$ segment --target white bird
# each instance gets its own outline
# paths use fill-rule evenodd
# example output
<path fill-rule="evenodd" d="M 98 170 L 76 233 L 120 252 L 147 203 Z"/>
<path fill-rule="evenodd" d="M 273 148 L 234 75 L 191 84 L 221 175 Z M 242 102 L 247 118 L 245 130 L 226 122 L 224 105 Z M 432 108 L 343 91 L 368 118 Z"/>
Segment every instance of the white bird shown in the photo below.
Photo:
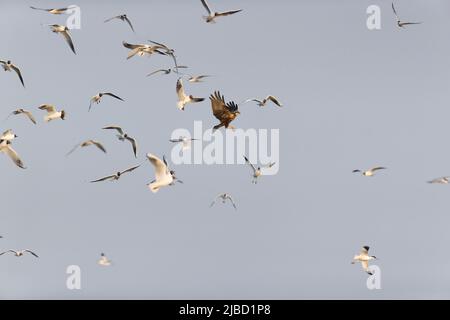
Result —
<path fill-rule="evenodd" d="M 110 266 L 112 265 L 112 261 L 108 259 L 104 253 L 101 253 L 100 258 L 98 261 L 98 264 L 102 266 Z"/>
<path fill-rule="evenodd" d="M 184 89 L 181 78 L 180 77 L 177 81 L 176 86 L 176 92 L 178 96 L 178 99 L 177 106 L 180 110 L 184 110 L 185 107 L 187 103 L 194 103 L 201 102 L 205 100 L 204 98 L 197 98 L 192 95 L 186 95 Z"/>
<path fill-rule="evenodd" d="M 11 147 L 11 141 L 5 141 L 7 140 L 0 142 L 0 153 L 4 153 L 5 154 L 19 167 L 23 169 L 27 169 L 26 168 L 23 163 L 16 151 Z"/>
<path fill-rule="evenodd" d="M 119 171 L 116 173 L 115 174 L 104 177 L 101 178 L 96 180 L 90 181 L 92 183 L 106 181 L 116 181 L 120 179 L 120 177 L 126 173 L 132 172 L 133 171 L 139 167 L 140 167 L 140 165 L 129 168 L 123 171 Z"/>
<path fill-rule="evenodd" d="M 373 275 L 372 274 L 369 270 L 369 261 L 378 259 L 374 256 L 369 256 L 368 252 L 370 247 L 368 246 L 364 246 L 359 254 L 354 256 L 353 260 L 352 260 L 351 264 L 355 264 L 357 262 L 361 262 L 362 267 L 364 271 L 368 273 L 369 275 Z"/>
<path fill-rule="evenodd" d="M 130 44 L 124 41 L 122 43 L 124 47 L 131 50 L 127 57 L 127 60 L 135 56 L 136 55 L 140 56 L 149 55 L 149 56 L 153 54 L 153 53 L 157 53 L 162 55 L 166 55 L 167 54 L 161 50 L 165 50 L 164 46 L 159 45 L 137 44 Z"/>
<path fill-rule="evenodd" d="M 161 188 L 166 186 L 173 185 L 176 180 L 180 183 L 184 183 L 178 179 L 175 175 L 175 171 L 169 169 L 165 157 L 163 157 L 163 160 L 159 159 L 159 158 L 152 154 L 148 153 L 147 158 L 154 167 L 155 171 L 155 180 L 151 181 L 148 185 L 149 189 L 154 193 L 155 193 Z"/>
<path fill-rule="evenodd" d="M 190 148 L 191 144 L 191 142 L 197 140 L 197 139 L 192 138 L 188 138 L 184 136 L 181 136 L 177 139 L 170 139 L 169 141 L 173 143 L 182 143 L 182 148 L 183 150 L 187 150 Z"/>
<path fill-rule="evenodd" d="M 218 17 L 231 15 L 243 11 L 241 10 L 235 10 L 223 12 L 212 12 L 207 3 L 206 0 L 201 0 L 202 3 L 204 7 L 208 13 L 208 16 L 204 16 L 205 21 L 208 23 L 215 23 L 215 19 Z"/>
<path fill-rule="evenodd" d="M 387 169 L 386 167 L 374 167 L 369 169 L 364 171 L 365 170 L 356 169 L 352 171 L 353 173 L 360 172 L 361 172 L 363 176 L 374 176 L 375 172 L 376 171 L 380 170 Z"/>
<path fill-rule="evenodd" d="M 30 8 L 36 10 L 45 11 L 52 14 L 58 15 L 66 13 L 70 8 L 50 8 L 52 9 L 39 8 L 31 6 L 30 7 Z"/>
<path fill-rule="evenodd" d="M 432 180 L 428 181 L 428 183 L 433 184 L 449 184 L 450 180 L 450 177 L 449 176 L 445 176 L 445 177 L 436 178 Z"/>
<path fill-rule="evenodd" d="M 47 113 L 44 117 L 44 121 L 47 122 L 49 122 L 53 120 L 60 119 L 65 120 L 65 116 L 66 114 L 64 110 L 58 111 L 57 111 L 55 106 L 46 104 L 44 104 L 38 107 L 40 108 L 38 109 L 47 111 Z"/>
<path fill-rule="evenodd" d="M 11 249 L 4 252 L 0 253 L 0 255 L 2 255 L 6 253 L 13 253 L 16 257 L 20 257 L 24 255 L 25 253 L 29 253 L 38 258 L 38 255 L 36 254 L 32 251 L 28 249 L 20 250 L 16 251 Z"/>
<path fill-rule="evenodd" d="M 75 48 L 72 40 L 70 35 L 68 27 L 66 26 L 55 24 L 51 25 L 48 26 L 51 28 L 52 32 L 61 34 L 64 38 L 75 55 L 76 53 Z"/>
<path fill-rule="evenodd" d="M 392 1 L 392 9 L 397 20 L 397 26 L 401 28 L 403 28 L 408 25 L 411 25 L 420 24 L 423 22 L 405 22 L 401 21 L 398 15 L 394 6 L 394 4 Z"/>
<path fill-rule="evenodd" d="M 13 70 L 15 71 L 19 78 L 23 86 L 24 87 L 25 87 L 24 82 L 20 69 L 11 62 L 10 60 L 6 61 L 0 60 L 0 64 L 2 64 L 3 70 L 9 72 L 10 72 Z"/>
<path fill-rule="evenodd" d="M 93 140 L 88 140 L 78 144 L 65 155 L 67 156 L 71 154 L 79 147 L 85 147 L 93 145 L 94 146 L 105 153 L 107 153 L 106 149 L 104 147 L 100 142 Z"/>
<path fill-rule="evenodd" d="M 91 98 L 89 107 L 89 111 L 90 111 L 93 103 L 99 104 L 101 102 L 101 98 L 104 96 L 110 96 L 114 98 L 119 100 L 124 101 L 123 99 L 116 95 L 112 93 L 108 92 L 100 92 Z"/>
<path fill-rule="evenodd" d="M 124 132 L 122 128 L 118 126 L 113 125 L 111 126 L 104 127 L 101 129 L 110 129 L 115 130 L 118 132 L 117 137 L 120 141 L 124 141 L 126 140 L 130 142 L 132 146 L 135 157 L 137 157 L 137 143 L 135 139 L 131 137 L 126 133 Z"/>
<path fill-rule="evenodd" d="M 114 19 L 118 19 L 122 21 L 127 22 L 130 27 L 134 33 L 135 31 L 131 22 L 125 13 L 121 15 L 115 16 L 104 21 L 104 23 L 108 22 Z"/>
<path fill-rule="evenodd" d="M 26 115 L 33 124 L 36 124 L 36 121 L 34 117 L 31 112 L 21 108 L 20 109 L 14 110 L 8 117 L 8 118 L 12 115 L 17 115 L 22 114 Z"/>
<path fill-rule="evenodd" d="M 202 79 L 209 77 L 211 76 L 209 75 L 200 75 L 196 76 L 193 75 L 189 76 L 188 81 L 192 83 L 196 83 L 203 82 Z"/>
<path fill-rule="evenodd" d="M 0 143 L 4 141 L 10 142 L 14 140 L 14 139 L 18 137 L 16 134 L 15 135 L 11 129 L 9 129 L 2 133 L 2 135 L 0 137 Z"/>
<path fill-rule="evenodd" d="M 268 95 L 267 97 L 261 100 L 261 99 L 254 98 L 245 100 L 244 103 L 250 102 L 251 101 L 255 102 L 261 107 L 265 106 L 268 101 L 272 101 L 273 103 L 279 107 L 282 107 L 282 105 L 277 98 L 271 95 Z"/>
<path fill-rule="evenodd" d="M 250 165 L 253 171 L 253 178 L 252 183 L 256 184 L 257 182 L 258 176 L 259 178 L 262 174 L 263 176 L 262 168 L 270 168 L 274 166 L 275 164 L 275 162 L 270 163 L 262 167 L 260 166 L 256 167 L 250 162 L 246 156 L 244 156 L 245 162 L 249 165 Z"/>
<path fill-rule="evenodd" d="M 237 210 L 235 203 L 230 195 L 226 193 L 221 193 L 223 194 L 219 194 L 211 204 L 210 207 L 211 207 L 215 204 L 218 199 L 221 199 L 223 204 L 225 204 L 227 199 L 228 200 L 229 200 L 235 209 Z"/>

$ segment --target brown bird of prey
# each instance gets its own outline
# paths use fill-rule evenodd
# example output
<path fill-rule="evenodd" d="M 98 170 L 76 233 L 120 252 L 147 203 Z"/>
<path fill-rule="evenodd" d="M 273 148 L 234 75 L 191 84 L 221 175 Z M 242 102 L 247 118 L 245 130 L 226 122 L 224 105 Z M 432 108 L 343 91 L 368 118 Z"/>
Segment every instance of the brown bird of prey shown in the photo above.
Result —
<path fill-rule="evenodd" d="M 398 15 L 394 6 L 394 4 L 392 1 L 392 9 L 394 13 L 395 17 L 396 15 L 397 23 L 398 27 L 403 28 L 408 25 L 422 24 L 421 23 L 423 22 L 404 22 L 399 19 Z"/>
<path fill-rule="evenodd" d="M 34 117 L 31 112 L 21 108 L 20 109 L 14 110 L 8 117 L 8 118 L 12 115 L 17 115 L 22 114 L 26 115 L 33 124 L 36 124 L 36 121 Z"/>
<path fill-rule="evenodd" d="M 13 69 L 15 71 L 19 78 L 23 86 L 24 87 L 25 87 L 23 78 L 22 76 L 19 68 L 13 64 L 12 64 L 10 60 L 6 61 L 0 60 L 0 65 L 1 63 L 4 70 L 5 71 L 9 71 L 10 73 Z"/>
<path fill-rule="evenodd" d="M 210 97 L 213 114 L 221 123 L 213 127 L 214 130 L 216 130 L 223 126 L 226 128 L 230 128 L 234 129 L 235 128 L 229 124 L 241 113 L 238 110 L 238 105 L 232 101 L 225 103 L 224 96 L 220 94 L 220 92 L 216 91 Z"/>
<path fill-rule="evenodd" d="M 55 8 L 51 9 L 39 8 L 31 6 L 30 7 L 30 8 L 36 10 L 45 11 L 52 14 L 58 15 L 66 13 L 69 9 L 70 8 Z"/>
<path fill-rule="evenodd" d="M 241 10 L 235 10 L 223 12 L 212 12 L 207 3 L 206 0 L 201 0 L 202 3 L 204 7 L 208 13 L 208 16 L 204 16 L 205 21 L 208 23 L 215 23 L 215 18 L 223 16 L 226 16 L 234 14 L 243 11 Z"/>
<path fill-rule="evenodd" d="M 115 16 L 104 21 L 104 23 L 108 22 L 114 19 L 120 19 L 122 21 L 127 22 L 130 27 L 134 33 L 135 31 L 131 22 L 125 13 L 121 15 Z"/>

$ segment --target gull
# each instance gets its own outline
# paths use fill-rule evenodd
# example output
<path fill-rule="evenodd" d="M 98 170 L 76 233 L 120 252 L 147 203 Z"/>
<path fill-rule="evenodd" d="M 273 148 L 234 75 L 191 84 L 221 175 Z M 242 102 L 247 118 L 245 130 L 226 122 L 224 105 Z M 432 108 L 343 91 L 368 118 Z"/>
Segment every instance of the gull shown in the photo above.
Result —
<path fill-rule="evenodd" d="M 246 103 L 251 101 L 255 102 L 261 107 L 265 106 L 268 101 L 272 101 L 273 103 L 279 107 L 282 107 L 282 105 L 278 100 L 277 98 L 271 95 L 268 95 L 267 97 L 261 100 L 256 98 L 248 99 L 243 102 Z"/>
<path fill-rule="evenodd" d="M 210 207 L 211 207 L 215 204 L 218 199 L 221 199 L 223 204 L 225 204 L 227 199 L 228 200 L 229 200 L 235 209 L 237 210 L 237 208 L 231 196 L 232 195 L 230 195 L 226 193 L 221 193 L 223 194 L 219 194 L 216 198 L 211 204 Z"/>
<path fill-rule="evenodd" d="M 116 181 L 120 179 L 120 178 L 123 174 L 131 172 L 141 166 L 139 165 L 127 169 L 123 171 L 118 171 L 117 173 L 101 178 L 96 180 L 90 181 L 92 183 L 106 181 L 106 180 L 111 181 Z"/>
<path fill-rule="evenodd" d="M 48 115 L 44 116 L 44 121 L 47 122 L 54 120 L 59 119 L 65 120 L 65 115 L 66 115 L 64 110 L 58 111 L 56 110 L 55 106 L 46 104 L 44 104 L 38 107 L 40 108 L 38 109 L 47 111 L 47 114 Z"/>
<path fill-rule="evenodd" d="M 104 253 L 101 253 L 100 255 L 100 259 L 98 260 L 98 264 L 102 266 L 110 266 L 112 265 L 112 261 L 108 259 Z"/>
<path fill-rule="evenodd" d="M 108 22 L 114 19 L 120 19 L 122 21 L 127 22 L 130 27 L 134 33 L 135 31 L 131 22 L 125 13 L 121 15 L 115 16 L 104 21 L 104 23 Z"/>
<path fill-rule="evenodd" d="M 137 157 L 137 143 L 135 139 L 131 137 L 126 133 L 125 133 L 121 127 L 112 125 L 112 126 L 103 127 L 102 129 L 112 129 L 117 131 L 118 132 L 117 137 L 120 141 L 124 141 L 127 140 L 131 143 L 135 157 Z"/>
<path fill-rule="evenodd" d="M 155 179 L 148 184 L 149 189 L 154 193 L 158 192 L 159 189 L 163 187 L 168 186 L 174 185 L 175 181 L 180 183 L 184 183 L 182 181 L 177 179 L 175 175 L 175 171 L 169 169 L 165 157 L 163 157 L 163 161 L 151 153 L 147 153 L 147 158 L 154 167 L 155 171 Z"/>
<path fill-rule="evenodd" d="M 6 61 L 0 60 L 0 65 L 1 63 L 4 70 L 5 71 L 11 72 L 13 70 L 15 71 L 19 78 L 23 86 L 24 87 L 25 87 L 23 77 L 22 77 L 20 69 L 16 66 L 9 60 Z"/>
<path fill-rule="evenodd" d="M 202 3 L 204 7 L 208 13 L 208 16 L 204 16 L 205 21 L 208 23 L 215 23 L 215 18 L 223 16 L 226 16 L 234 14 L 239 12 L 243 10 L 235 10 L 223 12 L 212 12 L 207 3 L 206 0 L 201 0 Z"/>
<path fill-rule="evenodd" d="M 448 184 L 450 181 L 450 177 L 448 176 L 444 176 L 446 177 L 442 177 L 438 178 L 428 181 L 428 183 L 433 184 Z"/>
<path fill-rule="evenodd" d="M 15 150 L 11 147 L 11 141 L 7 141 L 5 140 L 1 142 L 0 143 L 0 152 L 4 153 L 19 167 L 23 169 L 26 169 L 22 161 Z"/>
<path fill-rule="evenodd" d="M 140 56 L 149 55 L 156 53 L 163 55 L 166 55 L 166 53 L 160 50 L 165 48 L 164 47 L 159 45 L 136 44 L 130 44 L 124 41 L 122 43 L 124 47 L 130 49 L 131 51 L 127 57 L 128 60 L 136 55 Z"/>
<path fill-rule="evenodd" d="M 187 103 L 194 103 L 201 102 L 205 100 L 204 98 L 197 98 L 192 95 L 186 95 L 184 89 L 181 78 L 180 77 L 177 81 L 176 86 L 176 92 L 178 96 L 178 99 L 177 106 L 180 110 L 184 110 Z"/>
<path fill-rule="evenodd" d="M 203 75 L 193 76 L 191 75 L 188 80 L 188 81 L 192 83 L 195 83 L 204 82 L 201 80 L 207 77 L 210 77 L 210 75 Z"/>
<path fill-rule="evenodd" d="M 101 102 L 101 98 L 106 95 L 106 96 L 110 96 L 114 98 L 119 100 L 124 101 L 123 99 L 116 95 L 112 93 L 108 92 L 101 92 L 91 98 L 89 107 L 89 111 L 90 111 L 93 103 L 99 104 Z"/>
<path fill-rule="evenodd" d="M 36 124 L 36 121 L 34 117 L 31 112 L 21 108 L 20 109 L 14 110 L 8 117 L 8 118 L 12 115 L 16 115 L 23 114 L 27 116 L 33 124 Z"/>
<path fill-rule="evenodd" d="M 374 167 L 364 171 L 365 170 L 356 169 L 351 172 L 354 172 L 352 173 L 361 172 L 363 176 L 374 176 L 375 172 L 375 171 L 379 170 L 388 169 L 385 167 Z"/>
<path fill-rule="evenodd" d="M 58 15 L 66 13 L 70 8 L 57 8 L 49 9 L 39 8 L 31 6 L 30 7 L 30 8 L 36 10 L 45 11 L 52 14 Z"/>
<path fill-rule="evenodd" d="M 11 129 L 9 129 L 2 133 L 2 135 L 0 137 L 0 143 L 4 141 L 9 142 L 10 142 L 16 138 L 19 137 L 11 131 L 13 130 Z"/>
<path fill-rule="evenodd" d="M 93 145 L 105 153 L 107 153 L 106 149 L 103 146 L 100 142 L 93 140 L 88 140 L 86 141 L 85 141 L 76 145 L 73 149 L 66 154 L 66 156 L 67 156 L 71 154 L 79 147 L 85 147 Z"/>
<path fill-rule="evenodd" d="M 403 22 L 399 19 L 398 15 L 394 6 L 394 4 L 392 1 L 392 10 L 393 10 L 395 17 L 396 15 L 397 23 L 398 27 L 403 28 L 405 27 L 403 26 L 409 25 L 420 24 L 423 22 Z"/>
<path fill-rule="evenodd" d="M 76 54 L 75 48 L 69 32 L 69 28 L 66 26 L 55 24 L 51 25 L 48 26 L 51 28 L 52 32 L 61 34 L 65 39 L 74 54 Z"/>
<path fill-rule="evenodd" d="M 217 91 L 213 93 L 215 94 L 211 94 L 210 98 L 213 114 L 221 123 L 213 127 L 214 131 L 225 125 L 225 128 L 229 128 L 234 129 L 234 126 L 229 124 L 241 113 L 238 111 L 238 105 L 232 101 L 225 103 L 224 96 L 219 93 L 221 92 Z"/>
<path fill-rule="evenodd" d="M 29 253 L 38 258 L 38 255 L 36 254 L 32 251 L 28 249 L 20 250 L 13 250 L 11 249 L 4 252 L 0 253 L 0 255 L 2 255 L 6 253 L 15 253 L 13 254 L 17 257 L 20 257 L 24 255 L 25 253 Z"/>
<path fill-rule="evenodd" d="M 262 169 L 263 168 L 270 168 L 274 166 L 275 164 L 275 162 L 273 162 L 261 167 L 261 166 L 256 167 L 250 162 L 246 156 L 244 156 L 245 162 L 250 165 L 253 171 L 253 178 L 252 183 L 256 184 L 257 182 L 258 176 L 259 178 L 262 174 L 263 176 Z"/>
<path fill-rule="evenodd" d="M 369 256 L 368 252 L 370 247 L 368 246 L 364 246 L 361 251 L 359 255 L 355 255 L 351 263 L 352 264 L 354 264 L 358 262 L 361 262 L 362 267 L 364 271 L 368 273 L 369 275 L 373 275 L 372 274 L 369 270 L 369 261 L 372 260 L 377 260 L 377 257 L 373 256 Z"/>
<path fill-rule="evenodd" d="M 147 77 L 155 74 L 161 72 L 166 75 L 172 73 L 170 72 L 178 73 L 177 70 L 172 68 L 167 68 L 169 69 L 160 69 L 152 72 L 147 75 Z M 186 66 L 178 66 L 177 69 L 184 68 L 189 68 Z"/>
<path fill-rule="evenodd" d="M 185 150 L 189 149 L 191 145 L 191 142 L 198 139 L 190 138 L 188 138 L 184 136 L 181 136 L 177 139 L 170 139 L 169 141 L 173 143 L 182 143 L 182 149 Z"/>

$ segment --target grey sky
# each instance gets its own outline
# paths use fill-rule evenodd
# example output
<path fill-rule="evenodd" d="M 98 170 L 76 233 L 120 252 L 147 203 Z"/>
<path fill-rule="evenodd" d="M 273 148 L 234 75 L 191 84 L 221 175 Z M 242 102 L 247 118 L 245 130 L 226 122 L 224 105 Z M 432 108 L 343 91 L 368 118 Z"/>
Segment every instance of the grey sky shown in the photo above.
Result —
<path fill-rule="evenodd" d="M 424 21 L 423 25 L 398 30 L 388 0 L 266 1 L 208 1 L 217 10 L 243 8 L 243 12 L 208 25 L 201 18 L 205 13 L 200 1 L 8 1 L 0 3 L 1 59 L 10 59 L 22 69 L 26 90 L 13 73 L 0 72 L 2 118 L 18 106 L 31 109 L 40 122 L 35 126 L 19 116 L 0 123 L 3 130 L 11 128 L 20 136 L 13 144 L 28 168 L 19 170 L 4 155 L 0 156 L 2 207 L 0 214 L 0 249 L 32 248 L 41 258 L 0 256 L 0 298 L 85 298 L 194 299 L 198 298 L 249 299 L 355 298 L 360 299 L 401 298 L 450 298 L 450 280 L 448 186 L 425 184 L 428 179 L 450 174 L 448 139 L 449 121 L 450 46 L 448 39 L 450 3 L 443 0 L 421 1 L 396 0 L 397 10 L 402 19 Z M 264 177 L 254 186 L 247 166 L 183 165 L 174 167 L 183 183 L 152 194 L 145 185 L 153 179 L 154 171 L 143 155 L 147 152 L 170 155 L 171 146 L 168 141 L 174 128 L 193 129 L 193 121 L 202 119 L 205 129 L 217 124 L 208 100 L 180 111 L 176 108 L 175 75 L 144 77 L 148 72 L 173 65 L 170 59 L 161 56 L 125 58 L 128 52 L 120 42 L 143 43 L 149 38 L 175 47 L 180 64 L 188 64 L 190 73 L 215 75 L 202 84 L 186 85 L 188 93 L 206 98 L 218 88 L 228 100 L 241 101 L 252 96 L 277 95 L 285 108 L 247 104 L 240 107 L 241 114 L 233 124 L 239 128 L 276 128 L 280 130 L 280 169 L 278 175 Z M 44 7 L 60 7 L 72 4 L 82 7 L 82 29 L 71 32 L 78 55 L 73 54 L 60 35 L 53 34 L 41 24 L 64 23 L 67 16 L 56 16 L 29 9 L 29 5 Z M 350 265 L 351 258 L 365 244 L 370 245 L 382 271 L 382 290 L 367 290 L 366 275 L 359 265 Z M 138 139 L 140 150 L 139 160 L 134 159 L 129 145 L 118 142 L 112 133 L 99 128 L 117 123 Z M 50 103 L 67 110 L 67 120 L 43 123 L 38 104 Z M 142 167 L 115 183 L 88 184 L 89 180 L 141 163 Z M 366 8 L 373 3 L 381 6 L 382 30 L 370 32 L 366 27 Z M 82 290 L 67 290 L 65 268 L 74 263 L 82 269 Z M 77 142 L 92 138 L 102 141 L 109 152 L 105 155 L 89 148 L 64 156 Z M 88 114 L 89 98 L 100 91 L 112 91 L 127 101 L 104 100 Z M 237 212 L 230 205 L 207 207 L 218 192 L 230 192 L 238 204 Z M 375 165 L 389 167 L 372 179 L 352 174 L 351 170 Z M 126 12 L 134 24 L 136 35 L 121 21 L 103 22 L 106 18 Z M 95 263 L 102 251 L 116 263 L 112 268 L 102 268 Z"/>

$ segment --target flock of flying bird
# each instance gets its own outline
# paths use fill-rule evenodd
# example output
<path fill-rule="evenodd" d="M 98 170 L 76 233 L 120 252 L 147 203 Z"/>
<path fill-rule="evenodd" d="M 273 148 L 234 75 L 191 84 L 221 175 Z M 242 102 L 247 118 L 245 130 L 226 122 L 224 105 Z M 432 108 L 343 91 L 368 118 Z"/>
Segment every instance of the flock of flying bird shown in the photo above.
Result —
<path fill-rule="evenodd" d="M 178 99 L 176 105 L 179 110 L 184 110 L 188 104 L 204 102 L 205 98 L 186 94 L 182 79 L 188 75 L 187 81 L 191 83 L 201 82 L 211 75 L 189 75 L 181 73 L 179 69 L 186 69 L 188 66 L 178 65 L 175 50 L 164 44 L 149 40 L 149 44 L 131 44 L 123 41 L 121 45 L 130 50 L 127 59 L 137 56 L 141 57 L 155 54 L 170 56 L 174 63 L 173 67 L 165 69 L 157 69 L 146 76 L 153 76 L 159 73 L 166 75 L 173 73 L 180 75 L 176 83 L 176 92 Z M 240 115 L 239 106 L 233 101 L 226 101 L 224 97 L 219 91 L 215 91 L 209 98 L 211 105 L 213 116 L 221 122 L 212 128 L 216 130 L 222 127 L 229 129 L 235 129 L 230 123 Z M 160 188 L 173 185 L 177 182 L 182 183 L 175 175 L 174 171 L 170 169 L 165 156 L 161 159 L 151 153 L 147 153 L 146 157 L 153 166 L 155 171 L 155 178 L 147 185 L 152 192 L 157 192 Z M 0 152 L 6 154 L 18 167 L 25 169 L 24 163 L 11 145 L 18 136 L 9 128 L 0 137 Z M 101 128 L 105 130 L 112 130 L 116 132 L 116 136 L 119 141 L 128 141 L 131 145 L 133 153 L 136 158 L 138 149 L 136 139 L 132 137 L 119 126 L 113 125 Z M 232 15 L 240 12 L 243 10 L 234 10 L 222 12 L 214 12 L 205 0 L 200 0 L 208 15 L 203 17 L 207 23 L 215 23 L 217 18 Z M 43 121 L 48 122 L 60 119 L 65 120 L 65 110 L 58 110 L 54 105 L 42 104 L 39 109 L 47 112 Z M 370 274 L 369 262 L 378 258 L 369 255 L 369 246 L 364 246 L 359 254 L 354 256 L 352 263 L 360 262 L 364 271 Z M 61 35 L 65 40 L 72 52 L 76 54 L 75 47 L 68 26 L 53 24 L 49 26 L 51 31 Z M 254 102 L 261 108 L 270 102 L 279 107 L 283 106 L 274 95 L 267 95 L 264 99 L 254 98 L 245 100 L 240 104 Z M 90 181 L 93 183 L 119 180 L 122 175 L 133 172 L 139 165 L 122 170 L 110 175 Z M 260 166 L 254 166 L 244 154 L 245 162 L 249 165 L 252 171 L 253 183 L 257 184 L 257 180 L 263 173 L 263 169 L 272 167 L 275 163 L 271 163 Z M 103 97 L 109 97 L 124 102 L 122 98 L 112 92 L 100 92 L 91 98 L 88 110 L 89 112 L 93 105 L 100 103 Z M 73 147 L 66 155 L 69 155 L 79 148 L 94 146 L 106 154 L 106 149 L 100 142 L 93 140 L 86 140 Z M 25 89 L 24 80 L 20 69 L 9 60 L 0 60 L 0 63 L 5 71 L 14 71 Z M 214 206 L 217 201 L 225 203 L 229 201 L 233 207 L 237 209 L 235 202 L 229 193 L 220 193 L 209 206 Z M 121 14 L 104 20 L 105 24 L 115 19 L 126 23 L 134 33 L 135 31 L 132 22 L 126 14 Z M 26 116 L 35 125 L 37 122 L 31 111 L 21 108 L 11 112 L 9 116 L 16 115 Z M 374 176 L 375 172 L 387 168 L 379 166 L 364 170 L 357 169 L 352 172 L 361 174 L 366 177 Z M 422 22 L 407 22 L 400 19 L 392 2 L 392 9 L 397 21 L 397 27 L 402 28 L 411 25 L 419 24 Z M 48 9 L 31 7 L 31 9 L 43 11 L 56 15 L 65 14 L 70 8 L 58 8 Z M 184 149 L 188 149 L 194 139 L 184 137 L 168 140 L 173 143 L 181 143 Z M 39 255 L 28 249 L 23 250 L 8 250 L 0 254 L 11 253 L 18 257 L 28 253 L 36 257 Z M 102 266 L 112 266 L 112 262 L 102 252 L 98 264 Z M 441 177 L 428 181 L 429 183 L 448 184 L 450 181 L 450 177 Z"/>

